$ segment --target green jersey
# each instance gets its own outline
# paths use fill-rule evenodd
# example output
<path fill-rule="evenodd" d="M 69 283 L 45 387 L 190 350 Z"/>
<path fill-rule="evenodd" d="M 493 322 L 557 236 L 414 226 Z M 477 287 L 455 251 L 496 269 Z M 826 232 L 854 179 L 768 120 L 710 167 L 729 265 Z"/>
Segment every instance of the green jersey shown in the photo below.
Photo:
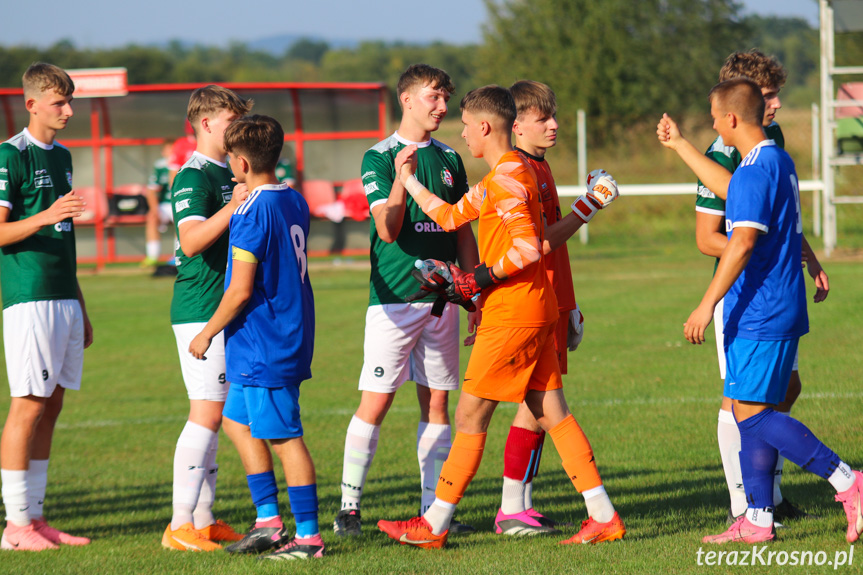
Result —
<path fill-rule="evenodd" d="M 171 200 L 171 188 L 169 185 L 169 170 L 167 158 L 159 158 L 154 164 L 152 173 L 147 184 L 151 188 L 159 188 L 159 203 L 169 203 Z"/>
<path fill-rule="evenodd" d="M 77 299 L 76 250 L 73 221 L 70 217 L 51 226 L 46 226 L 28 238 L 0 249 L 0 285 L 3 309 L 24 302 L 48 300 Z M 72 190 L 72 164 L 70 150 L 59 144 L 47 145 L 35 140 L 26 128 L 22 132 L 0 145 L 0 206 L 10 209 L 8 222 L 21 221 L 47 209 L 61 196 Z"/>
<path fill-rule="evenodd" d="M 429 258 L 455 262 L 457 254 L 456 232 L 446 232 L 426 215 L 408 194 L 402 226 L 394 243 L 386 243 L 379 237 L 373 217 L 370 222 L 371 256 L 370 294 L 369 305 L 396 303 L 404 303 L 404 298 L 419 289 L 419 284 L 411 275 L 416 260 Z M 425 187 L 448 203 L 455 204 L 468 190 L 467 176 L 460 156 L 451 148 L 431 138 L 428 142 L 418 144 L 416 177 Z M 362 180 L 370 208 L 386 202 L 396 176 L 394 160 L 397 153 L 407 145 L 414 144 L 403 139 L 396 133 L 367 150 L 362 161 Z M 433 301 L 436 297 L 432 295 L 421 301 Z"/>
<path fill-rule="evenodd" d="M 276 178 L 283 183 L 293 181 L 295 180 L 295 171 L 293 166 L 286 158 L 281 158 L 276 166 L 275 171 Z"/>
<path fill-rule="evenodd" d="M 171 309 L 171 323 L 176 324 L 206 322 L 211 318 L 218 306 L 223 295 L 228 254 L 229 237 L 227 229 L 210 247 L 194 257 L 186 257 L 178 241 L 176 245 L 176 256 L 177 275 Z M 234 184 L 231 171 L 226 164 L 206 157 L 196 151 L 175 177 L 172 189 L 172 206 L 177 238 L 179 238 L 179 226 L 188 221 L 206 221 L 231 201 Z"/>
<path fill-rule="evenodd" d="M 722 137 L 718 135 L 705 154 L 724 167 L 733 174 L 742 161 L 739 151 L 734 147 L 725 145 Z M 725 200 L 718 197 L 699 180 L 697 186 L 696 211 L 724 217 L 725 213 Z M 785 143 L 784 136 L 778 123 L 772 122 L 765 130 L 766 137 L 775 141 L 777 146 L 784 149 Z M 714 267 L 714 274 L 719 261 L 717 257 Z"/>

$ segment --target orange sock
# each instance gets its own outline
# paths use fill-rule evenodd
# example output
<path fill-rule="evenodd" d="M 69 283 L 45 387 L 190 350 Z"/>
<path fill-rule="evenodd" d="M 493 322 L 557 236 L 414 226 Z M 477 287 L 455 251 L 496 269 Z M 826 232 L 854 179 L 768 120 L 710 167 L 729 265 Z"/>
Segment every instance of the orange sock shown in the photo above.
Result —
<path fill-rule="evenodd" d="M 596 466 L 591 446 L 586 436 L 572 414 L 548 431 L 561 458 L 563 467 L 569 476 L 571 481 L 579 493 L 602 485 L 602 481 Z"/>
<path fill-rule="evenodd" d="M 436 492 L 436 497 L 444 501 L 454 504 L 458 504 L 478 469 L 482 458 L 487 433 L 475 434 L 469 434 L 457 432 L 447 459 L 442 467 Z"/>

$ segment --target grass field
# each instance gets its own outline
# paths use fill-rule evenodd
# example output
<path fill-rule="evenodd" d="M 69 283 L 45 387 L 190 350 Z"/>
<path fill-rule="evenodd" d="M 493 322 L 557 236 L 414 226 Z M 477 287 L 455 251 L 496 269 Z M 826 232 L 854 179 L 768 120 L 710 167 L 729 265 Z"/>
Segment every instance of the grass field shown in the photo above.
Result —
<path fill-rule="evenodd" d="M 688 226 L 665 224 L 669 232 L 651 237 L 622 225 L 610 234 L 598 222 L 589 247 L 570 242 L 576 292 L 587 319 L 584 343 L 570 358 L 571 373 L 564 378 L 569 404 L 592 441 L 606 486 L 630 531 L 623 542 L 586 548 L 558 547 L 556 538 L 525 540 L 502 539 L 491 532 L 499 500 L 503 445 L 514 406 L 501 405 L 490 430 L 485 459 L 459 510 L 458 518 L 479 528 L 478 534 L 452 539 L 448 549 L 437 552 L 398 547 L 373 527 L 378 518 L 407 518 L 417 511 L 419 492 L 414 446 L 418 412 L 411 384 L 401 391 L 382 429 L 380 446 L 362 501 L 366 534 L 358 541 L 336 541 L 329 526 L 338 508 L 344 432 L 359 399 L 356 382 L 360 367 L 368 272 L 364 260 L 317 261 L 310 267 L 318 315 L 314 378 L 303 385 L 302 404 L 306 438 L 317 466 L 323 532 L 328 552 L 326 559 L 291 565 L 262 564 L 249 557 L 172 552 L 160 548 L 160 537 L 171 515 L 171 470 L 174 445 L 185 420 L 187 405 L 168 317 L 172 281 L 151 278 L 124 267 L 95 277 L 82 270 L 81 281 L 95 329 L 95 345 L 87 351 L 82 392 L 69 393 L 55 440 L 45 514 L 59 527 L 94 538 L 90 546 L 35 554 L 1 553 L 0 573 L 86 574 L 303 572 L 318 573 L 696 573 L 709 568 L 695 564 L 702 535 L 723 530 L 727 499 L 714 436 L 720 389 L 712 336 L 703 348 L 687 345 L 681 327 L 709 281 L 713 262 L 695 252 Z M 863 466 L 863 391 L 859 386 L 861 334 L 857 319 L 863 299 L 863 266 L 851 259 L 825 262 L 833 289 L 826 303 L 810 306 L 812 333 L 801 341 L 801 367 L 805 390 L 794 413 L 855 467 Z M 784 493 L 822 519 L 792 524 L 770 550 L 825 552 L 829 558 L 849 548 L 844 539 L 844 516 L 827 483 L 787 464 Z M 537 508 L 553 517 L 578 524 L 585 516 L 583 501 L 568 482 L 550 441 L 535 489 Z M 243 530 L 255 515 L 236 451 L 223 434 L 216 515 Z M 8 412 L 8 396 L 0 393 L 0 418 Z M 819 570 L 808 566 L 800 574 Z"/>

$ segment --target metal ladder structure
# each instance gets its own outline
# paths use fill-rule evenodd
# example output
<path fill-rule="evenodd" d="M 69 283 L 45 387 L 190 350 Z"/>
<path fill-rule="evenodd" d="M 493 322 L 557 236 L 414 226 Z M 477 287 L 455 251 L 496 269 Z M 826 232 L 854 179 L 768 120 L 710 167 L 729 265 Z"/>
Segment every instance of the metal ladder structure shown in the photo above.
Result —
<path fill-rule="evenodd" d="M 835 66 L 835 32 L 863 32 L 863 0 L 820 0 L 820 30 L 821 144 L 821 176 L 823 180 L 822 209 L 823 220 L 822 227 L 825 254 L 829 257 L 837 245 L 837 227 L 836 214 L 837 206 L 845 204 L 863 204 L 863 196 L 836 196 L 836 174 L 840 166 L 863 166 L 863 153 L 840 154 L 835 135 L 837 125 L 836 118 L 836 108 L 848 106 L 863 106 L 863 100 L 837 100 L 834 78 L 838 76 L 863 75 L 863 66 Z"/>

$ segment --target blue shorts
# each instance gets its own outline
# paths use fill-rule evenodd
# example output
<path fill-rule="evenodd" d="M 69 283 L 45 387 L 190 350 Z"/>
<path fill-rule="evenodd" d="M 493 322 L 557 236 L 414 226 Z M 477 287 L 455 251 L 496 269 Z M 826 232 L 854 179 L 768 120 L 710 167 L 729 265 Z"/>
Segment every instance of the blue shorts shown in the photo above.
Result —
<path fill-rule="evenodd" d="M 277 388 L 260 387 L 231 383 L 223 411 L 223 416 L 236 422 L 250 427 L 252 437 L 259 439 L 288 439 L 304 436 L 300 417 L 299 396 L 299 385 L 293 385 Z"/>
<path fill-rule="evenodd" d="M 724 388 L 724 395 L 732 399 L 776 405 L 784 400 L 797 351 L 799 339 L 776 341 L 758 341 L 726 336 L 724 345 L 727 364 L 727 370 Z"/>

